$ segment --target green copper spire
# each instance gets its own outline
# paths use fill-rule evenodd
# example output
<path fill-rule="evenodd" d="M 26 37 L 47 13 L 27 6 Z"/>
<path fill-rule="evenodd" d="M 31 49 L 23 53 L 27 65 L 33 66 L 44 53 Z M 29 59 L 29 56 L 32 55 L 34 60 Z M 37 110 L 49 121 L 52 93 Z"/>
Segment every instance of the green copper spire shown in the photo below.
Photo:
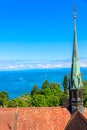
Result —
<path fill-rule="evenodd" d="M 82 88 L 82 85 L 81 76 L 79 64 L 78 51 L 77 39 L 76 28 L 76 7 L 74 7 L 74 35 L 73 48 L 72 62 L 71 75 L 71 82 L 70 89 L 75 89 L 73 90 L 77 89 Z"/>
<path fill-rule="evenodd" d="M 71 74 L 69 82 L 69 109 L 71 113 L 71 114 L 78 110 L 83 113 L 84 112 L 83 101 L 83 88 L 81 76 L 79 63 L 78 52 L 77 36 L 76 33 L 76 7 L 74 7 L 74 34 L 73 47 L 72 62 Z"/>

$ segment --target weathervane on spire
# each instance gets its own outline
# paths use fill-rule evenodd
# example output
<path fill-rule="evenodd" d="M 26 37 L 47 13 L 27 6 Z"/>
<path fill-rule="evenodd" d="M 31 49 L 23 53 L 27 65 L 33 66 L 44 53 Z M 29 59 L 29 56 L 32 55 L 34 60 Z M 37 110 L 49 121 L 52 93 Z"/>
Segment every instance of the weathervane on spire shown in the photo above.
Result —
<path fill-rule="evenodd" d="M 74 19 L 76 19 L 76 14 L 77 14 L 76 10 L 76 6 L 74 4 Z"/>

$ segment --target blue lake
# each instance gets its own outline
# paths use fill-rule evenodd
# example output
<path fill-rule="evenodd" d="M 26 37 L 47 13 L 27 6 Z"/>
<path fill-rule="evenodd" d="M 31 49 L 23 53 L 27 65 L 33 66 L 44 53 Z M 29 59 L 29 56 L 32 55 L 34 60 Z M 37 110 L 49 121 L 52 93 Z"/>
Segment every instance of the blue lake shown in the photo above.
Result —
<path fill-rule="evenodd" d="M 30 70 L 14 71 L 0 71 L 0 91 L 7 91 L 9 94 L 10 99 L 17 97 L 21 95 L 32 91 L 34 85 L 36 84 L 40 89 L 42 86 L 42 84 L 46 79 L 50 81 L 50 83 L 55 82 L 59 83 L 61 86 L 62 88 L 63 79 L 65 74 L 71 75 L 70 74 L 70 68 L 66 69 L 62 68 L 64 69 L 36 69 Z M 83 80 L 87 80 L 87 68 L 81 68 L 81 71 Z"/>

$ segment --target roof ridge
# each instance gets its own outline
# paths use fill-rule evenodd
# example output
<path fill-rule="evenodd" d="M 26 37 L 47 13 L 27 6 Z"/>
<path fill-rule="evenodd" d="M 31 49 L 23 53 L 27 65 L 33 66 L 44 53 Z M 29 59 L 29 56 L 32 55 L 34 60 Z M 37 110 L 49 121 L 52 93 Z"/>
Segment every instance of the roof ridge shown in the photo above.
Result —
<path fill-rule="evenodd" d="M 66 126 L 65 129 L 66 130 L 71 121 L 75 116 L 77 112 L 77 111 L 72 115 L 71 116 L 71 117 Z"/>
<path fill-rule="evenodd" d="M 77 113 L 85 123 L 87 123 L 87 119 L 85 117 L 79 110 Z"/>
<path fill-rule="evenodd" d="M 18 106 L 16 109 L 15 117 L 14 126 L 14 130 L 17 130 L 17 126 L 18 116 Z"/>
<path fill-rule="evenodd" d="M 65 128 L 65 130 L 67 130 L 67 128 L 71 122 L 76 116 L 77 115 L 82 119 L 85 124 L 87 124 L 87 120 L 82 113 L 78 110 L 76 112 L 72 114 L 72 115 Z"/>

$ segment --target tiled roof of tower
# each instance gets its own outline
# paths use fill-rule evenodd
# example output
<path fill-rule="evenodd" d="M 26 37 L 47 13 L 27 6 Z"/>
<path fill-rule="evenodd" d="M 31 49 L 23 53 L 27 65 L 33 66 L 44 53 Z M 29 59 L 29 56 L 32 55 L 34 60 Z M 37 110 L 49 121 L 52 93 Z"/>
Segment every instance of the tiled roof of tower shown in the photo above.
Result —
<path fill-rule="evenodd" d="M 67 125 L 65 129 L 66 130 L 87 130 L 87 119 L 78 111 L 76 111 L 72 116 Z"/>
<path fill-rule="evenodd" d="M 82 130 L 82 128 L 86 128 L 87 130 L 87 126 L 85 116 L 87 119 L 87 107 L 84 112 L 84 116 L 79 112 L 74 113 L 72 116 L 71 116 L 69 112 L 66 108 L 56 107 L 30 107 L 28 108 L 18 108 L 18 117 L 16 117 L 17 113 L 16 108 L 1 108 L 0 111 L 0 130 L 66 130 L 64 129 L 72 126 L 78 128 L 79 125 L 79 129 L 80 130 Z M 78 130 L 78 129 L 72 129 L 74 130 Z M 71 129 L 70 129 L 69 130 L 73 130 Z M 76 121 L 76 125 L 75 123 Z M 67 130 L 69 129 L 65 129 Z M 70 125 L 71 123 L 71 126 Z"/>

